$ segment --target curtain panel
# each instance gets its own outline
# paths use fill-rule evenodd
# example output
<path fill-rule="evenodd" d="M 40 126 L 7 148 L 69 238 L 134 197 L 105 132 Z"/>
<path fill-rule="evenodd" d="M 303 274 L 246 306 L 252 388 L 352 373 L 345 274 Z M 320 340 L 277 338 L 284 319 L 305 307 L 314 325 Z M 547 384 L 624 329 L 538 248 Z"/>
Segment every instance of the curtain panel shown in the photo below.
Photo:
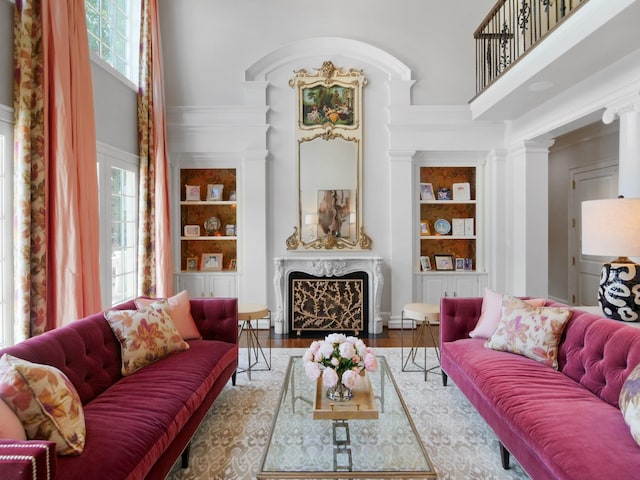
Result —
<path fill-rule="evenodd" d="M 168 297 L 173 293 L 170 225 L 168 165 L 167 159 L 163 75 L 157 0 L 142 0 L 140 42 L 140 59 L 138 104 L 139 155 L 140 159 L 139 222 L 138 288 L 140 293 L 144 295 Z"/>
<path fill-rule="evenodd" d="M 16 341 L 68 323 L 100 310 L 98 196 L 95 123 L 89 53 L 84 6 L 84 2 L 71 0 L 42 1 L 38 0 L 17 0 L 15 10 L 14 43 L 15 181 L 15 222 L 14 243 Z"/>

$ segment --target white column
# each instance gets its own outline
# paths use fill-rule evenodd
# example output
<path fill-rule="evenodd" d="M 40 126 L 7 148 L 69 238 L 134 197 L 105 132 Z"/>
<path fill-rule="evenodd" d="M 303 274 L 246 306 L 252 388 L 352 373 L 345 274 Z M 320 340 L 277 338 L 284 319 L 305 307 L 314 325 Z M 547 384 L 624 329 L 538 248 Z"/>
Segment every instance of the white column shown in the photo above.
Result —
<path fill-rule="evenodd" d="M 548 291 L 548 153 L 553 141 L 527 141 L 510 151 L 512 204 L 512 231 L 513 271 L 512 294 L 523 295 L 547 297 Z"/>
<path fill-rule="evenodd" d="M 508 200 L 512 194 L 510 186 L 511 182 L 507 180 L 507 152 L 503 150 L 491 150 L 487 156 L 484 187 L 484 195 L 483 199 L 485 207 L 484 232 L 484 237 L 486 268 L 489 273 L 489 286 L 496 291 L 503 292 L 507 291 L 507 285 L 511 285 L 511 275 L 506 266 L 513 264 L 512 255 L 512 239 L 508 232 L 512 222 L 508 221 L 511 215 L 511 204 Z"/>
<path fill-rule="evenodd" d="M 391 315 L 390 322 L 395 317 L 399 318 L 404 305 L 413 301 L 413 288 L 414 272 L 417 268 L 415 257 L 417 248 L 415 243 L 418 235 L 415 208 L 418 203 L 417 194 L 413 177 L 413 157 L 415 151 L 389 151 L 390 166 L 389 171 L 389 224 L 392 235 L 390 235 L 390 256 L 389 260 L 391 295 Z"/>
<path fill-rule="evenodd" d="M 640 95 L 635 94 L 631 97 L 623 99 L 615 105 L 610 106 L 603 114 L 603 123 L 608 124 L 619 118 L 620 122 L 619 129 L 619 173 L 618 194 L 628 198 L 640 198 Z"/>
<path fill-rule="evenodd" d="M 266 242 L 267 236 L 266 183 L 266 158 L 268 154 L 267 150 L 244 151 L 241 181 L 242 188 L 241 197 L 238 203 L 239 215 L 242 220 L 238 230 L 238 237 L 242 246 L 242 254 L 238 253 L 238 270 L 243 273 L 240 276 L 239 302 L 248 303 L 268 304 L 267 286 L 270 282 L 267 278 L 267 249 Z"/>

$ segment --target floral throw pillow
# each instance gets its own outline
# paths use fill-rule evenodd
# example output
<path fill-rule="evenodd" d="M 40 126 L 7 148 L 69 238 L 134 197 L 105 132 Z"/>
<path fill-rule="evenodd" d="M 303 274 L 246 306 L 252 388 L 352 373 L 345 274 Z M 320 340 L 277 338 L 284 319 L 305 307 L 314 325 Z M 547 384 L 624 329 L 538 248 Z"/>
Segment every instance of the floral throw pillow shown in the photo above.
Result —
<path fill-rule="evenodd" d="M 485 343 L 485 347 L 497 350 L 510 352 L 528 357 L 556 369 L 558 368 L 557 357 L 558 346 L 565 327 L 572 314 L 571 310 L 567 308 L 551 307 L 534 307 L 519 299 L 506 295 L 503 298 L 502 314 L 496 330 Z"/>
<path fill-rule="evenodd" d="M 625 381 L 622 387 L 619 398 L 619 407 L 626 423 L 630 428 L 631 435 L 640 446 L 640 364 L 634 368 Z"/>
<path fill-rule="evenodd" d="M 168 301 L 163 299 L 155 302 L 147 307 L 137 310 L 110 310 L 105 312 L 106 319 L 121 345 L 122 363 L 121 372 L 123 376 L 129 375 L 143 367 L 161 359 L 172 353 L 186 350 L 190 347 L 182 338 L 175 326 L 168 312 Z"/>
<path fill-rule="evenodd" d="M 184 340 L 197 339 L 201 339 L 202 337 L 191 314 L 190 303 L 187 290 L 184 290 L 179 293 L 166 299 L 169 305 L 168 310 L 175 326 Z M 139 297 L 135 299 L 136 308 L 144 308 L 161 299 L 155 298 L 149 298 Z"/>
<path fill-rule="evenodd" d="M 27 438 L 31 440 L 46 440 L 55 442 L 58 455 L 78 455 L 82 453 L 85 443 L 85 420 L 81 401 L 74 387 L 65 375 L 55 367 L 32 363 L 4 353 L 0 359 L 0 395 L 12 411 L 16 414 L 25 430 Z"/>

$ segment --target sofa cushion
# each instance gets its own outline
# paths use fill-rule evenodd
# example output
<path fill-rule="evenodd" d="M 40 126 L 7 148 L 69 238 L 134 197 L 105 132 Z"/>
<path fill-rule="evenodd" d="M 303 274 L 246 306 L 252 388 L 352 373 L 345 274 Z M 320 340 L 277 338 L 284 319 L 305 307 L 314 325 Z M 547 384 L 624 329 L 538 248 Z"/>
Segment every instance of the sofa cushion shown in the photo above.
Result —
<path fill-rule="evenodd" d="M 190 419 L 195 410 L 199 408 L 203 399 L 220 379 L 223 373 L 237 364 L 237 345 L 211 340 L 194 340 L 189 342 L 191 349 L 177 355 L 171 355 L 140 370 L 133 375 L 123 378 L 85 406 L 87 440 L 84 454 L 69 461 L 67 457 L 58 459 L 60 471 L 65 472 L 65 480 L 145 478 L 149 470 L 162 455 Z M 105 472 L 104 465 L 109 465 L 109 470 Z M 117 460 L 112 456 L 117 451 Z"/>
<path fill-rule="evenodd" d="M 122 375 L 127 376 L 147 365 L 163 358 L 172 353 L 186 350 L 190 347 L 182 338 L 176 328 L 168 312 L 168 302 L 164 300 L 158 300 L 147 307 L 137 310 L 110 310 L 105 312 L 104 316 L 121 344 L 122 358 Z"/>
<path fill-rule="evenodd" d="M 187 290 L 184 290 L 179 293 L 166 299 L 169 305 L 168 310 L 176 328 L 184 340 L 197 339 L 201 339 L 202 337 L 191 314 L 191 308 Z M 138 309 L 144 308 L 161 299 L 157 298 L 139 297 L 135 299 L 135 303 Z"/>
<path fill-rule="evenodd" d="M 562 373 L 526 357 L 484 348 L 482 340 L 468 338 L 442 344 L 442 367 L 479 412 L 532 478 L 549 479 L 636 478 L 640 467 L 638 446 L 628 433 L 628 429 L 618 409 L 603 401 L 591 392 Z M 597 455 L 588 455 L 589 461 L 585 461 L 585 452 L 597 452 Z"/>
<path fill-rule="evenodd" d="M 21 423 L 20 420 L 15 413 L 0 396 L 0 439 L 26 440 L 26 434 L 24 428 Z"/>
<path fill-rule="evenodd" d="M 485 287 L 481 310 L 481 314 L 475 327 L 468 335 L 473 338 L 489 338 L 496 329 L 500 320 L 502 313 L 503 294 L 493 291 Z M 536 307 L 544 306 L 546 301 L 542 297 L 523 300 L 527 303 Z"/>
<path fill-rule="evenodd" d="M 28 439 L 49 440 L 56 443 L 57 452 L 61 455 L 77 455 L 83 452 L 85 441 L 85 423 L 82 405 L 76 390 L 64 374 L 54 367 L 32 363 L 4 353 L 0 359 L 0 395 L 19 418 L 25 430 Z"/>
<path fill-rule="evenodd" d="M 572 312 L 569 308 L 547 307 L 534 307 L 521 300 L 506 294 L 503 298 L 502 314 L 497 328 L 484 345 L 489 348 L 523 355 L 556 369 L 558 368 L 557 354 L 559 341 Z"/>
<path fill-rule="evenodd" d="M 619 407 L 622 413 L 626 423 L 630 428 L 631 435 L 640 446 L 640 364 L 633 370 L 624 383 L 620 393 L 619 403 Z"/>

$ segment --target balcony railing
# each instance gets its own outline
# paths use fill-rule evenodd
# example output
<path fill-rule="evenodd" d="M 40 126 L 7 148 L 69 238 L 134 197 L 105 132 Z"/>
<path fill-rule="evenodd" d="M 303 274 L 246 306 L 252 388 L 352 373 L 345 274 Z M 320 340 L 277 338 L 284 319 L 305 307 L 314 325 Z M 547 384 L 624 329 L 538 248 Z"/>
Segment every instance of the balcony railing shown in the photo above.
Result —
<path fill-rule="evenodd" d="M 556 28 L 582 5 L 586 4 L 589 0 L 499 0 L 478 28 L 474 33 L 476 44 L 476 94 L 480 93 L 515 63 L 520 58 L 533 48 L 548 34 Z"/>

